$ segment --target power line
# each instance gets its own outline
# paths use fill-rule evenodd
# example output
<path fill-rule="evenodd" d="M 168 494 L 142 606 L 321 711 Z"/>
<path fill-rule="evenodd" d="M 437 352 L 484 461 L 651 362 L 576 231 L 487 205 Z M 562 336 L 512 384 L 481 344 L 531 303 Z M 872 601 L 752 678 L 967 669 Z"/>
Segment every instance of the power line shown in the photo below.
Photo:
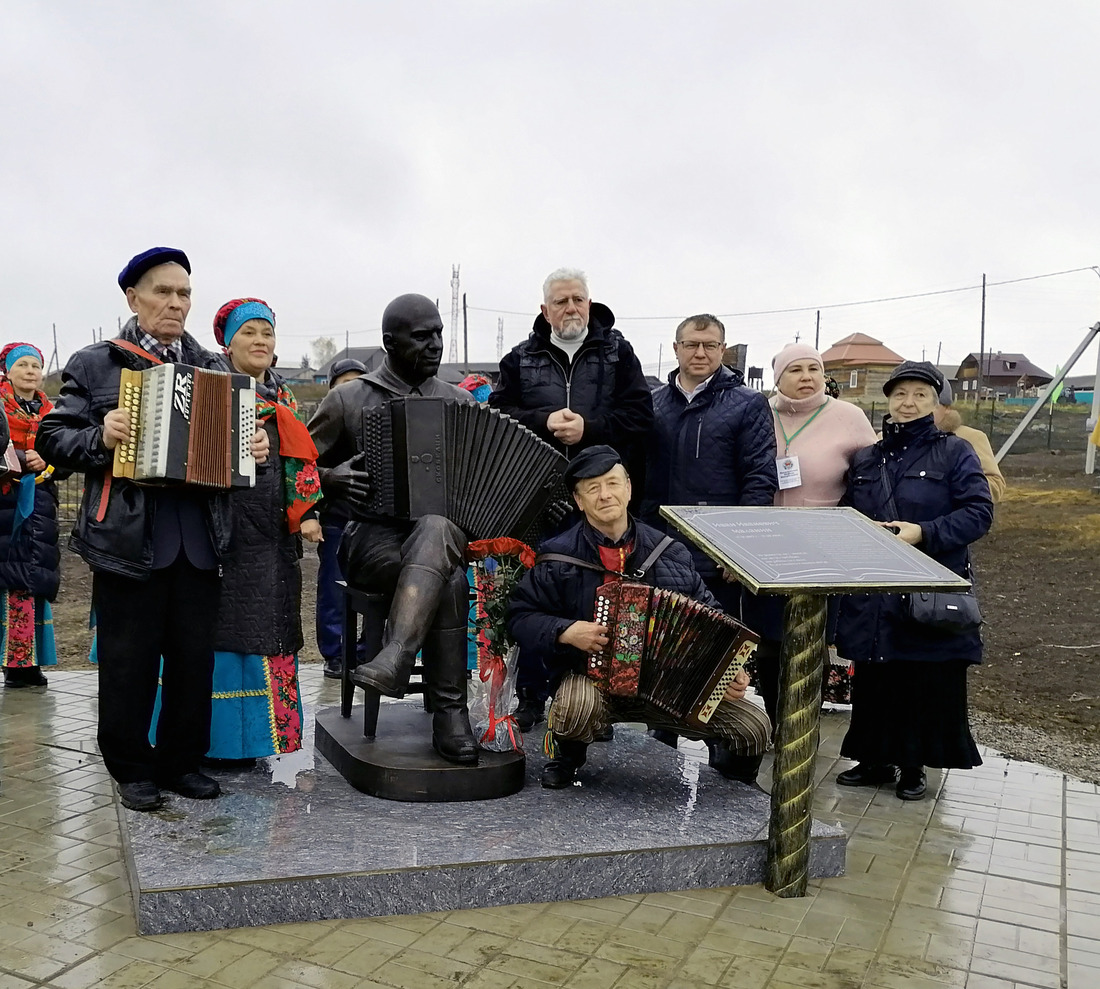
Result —
<path fill-rule="evenodd" d="M 827 309 L 834 309 L 945 295 L 978 290 L 982 288 L 981 284 L 887 297 L 828 304 L 819 304 L 786 308 L 715 314 L 724 319 L 757 316 L 791 314 Z M 1092 265 L 1077 268 L 1031 276 L 987 282 L 987 286 L 1001 286 L 1053 277 L 1095 269 Z M 628 316 L 616 317 L 616 321 L 639 320 L 680 320 L 683 314 L 676 315 Z M 505 315 L 530 316 L 530 312 L 522 312 L 483 307 L 469 306 L 471 310 Z"/>

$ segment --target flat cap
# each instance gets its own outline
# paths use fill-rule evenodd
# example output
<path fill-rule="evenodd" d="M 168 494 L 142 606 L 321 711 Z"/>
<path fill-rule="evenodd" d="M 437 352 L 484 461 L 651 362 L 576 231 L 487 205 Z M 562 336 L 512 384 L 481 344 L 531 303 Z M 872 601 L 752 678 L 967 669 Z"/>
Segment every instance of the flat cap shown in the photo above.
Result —
<path fill-rule="evenodd" d="M 571 490 L 577 481 L 601 476 L 609 471 L 617 464 L 622 464 L 622 459 L 612 447 L 607 445 L 594 445 L 579 452 L 568 464 L 562 477 Z"/>
<path fill-rule="evenodd" d="M 923 382 L 932 386 L 938 396 L 943 389 L 945 383 L 942 374 L 931 362 L 923 362 L 905 361 L 897 366 L 883 385 L 883 391 L 885 395 L 889 396 L 895 385 L 902 380 L 914 380 Z"/>
<path fill-rule="evenodd" d="M 147 271 L 159 265 L 173 262 L 179 264 L 190 275 L 191 268 L 188 258 L 182 250 L 166 247 L 153 247 L 133 257 L 118 275 L 118 284 L 123 291 L 134 286 Z"/>
<path fill-rule="evenodd" d="M 353 371 L 359 374 L 365 373 L 367 369 L 363 363 L 355 359 L 346 358 L 335 361 L 330 367 L 328 383 L 331 390 L 336 379 L 342 375 Z"/>

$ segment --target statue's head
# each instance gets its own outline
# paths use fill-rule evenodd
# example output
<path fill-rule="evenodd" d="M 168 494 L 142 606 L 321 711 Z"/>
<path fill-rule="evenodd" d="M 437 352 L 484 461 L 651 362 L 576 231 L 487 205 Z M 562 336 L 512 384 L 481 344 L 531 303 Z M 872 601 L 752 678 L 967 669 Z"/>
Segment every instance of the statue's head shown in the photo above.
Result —
<path fill-rule="evenodd" d="M 411 384 L 417 384 L 437 373 L 443 352 L 442 335 L 443 324 L 437 306 L 428 298 L 418 294 L 406 294 L 394 299 L 385 309 L 382 320 L 382 340 L 392 368 L 402 379 Z"/>

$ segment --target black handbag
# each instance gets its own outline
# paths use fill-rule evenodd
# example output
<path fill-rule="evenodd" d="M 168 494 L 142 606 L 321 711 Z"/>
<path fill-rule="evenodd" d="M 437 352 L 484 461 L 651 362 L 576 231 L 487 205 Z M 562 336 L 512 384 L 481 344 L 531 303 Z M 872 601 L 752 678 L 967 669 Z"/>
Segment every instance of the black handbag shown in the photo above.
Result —
<path fill-rule="evenodd" d="M 976 598 L 972 593 L 955 591 L 923 591 L 903 595 L 903 603 L 910 620 L 942 632 L 958 634 L 979 629 L 984 620 Z M 893 496 L 893 491 L 885 463 L 881 467 L 881 479 L 887 495 L 887 507 L 895 519 L 900 517 Z"/>
<path fill-rule="evenodd" d="M 971 594 L 963 592 L 941 591 L 912 592 L 907 596 L 908 614 L 911 620 L 940 631 L 952 633 L 968 632 L 980 628 L 983 618 L 976 598 Z"/>

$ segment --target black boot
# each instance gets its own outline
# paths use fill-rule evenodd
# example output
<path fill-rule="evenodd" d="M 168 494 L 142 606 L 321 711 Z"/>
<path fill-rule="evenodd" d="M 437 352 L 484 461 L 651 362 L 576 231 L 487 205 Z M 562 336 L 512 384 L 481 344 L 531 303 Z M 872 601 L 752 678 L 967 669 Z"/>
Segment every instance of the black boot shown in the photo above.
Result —
<path fill-rule="evenodd" d="M 897 775 L 897 768 L 892 765 L 882 765 L 866 763 L 860 763 L 851 769 L 838 774 L 836 778 L 837 783 L 844 786 L 879 786 L 886 783 L 893 783 Z"/>
<path fill-rule="evenodd" d="M 406 692 L 417 654 L 435 617 L 440 597 L 446 582 L 438 572 L 414 564 L 403 567 L 396 586 L 386 625 L 384 643 L 380 652 L 369 661 L 358 666 L 351 673 L 352 681 L 362 687 L 370 687 L 387 696 L 401 698 Z"/>
<path fill-rule="evenodd" d="M 425 669 L 426 695 L 430 702 L 433 715 L 433 748 L 445 759 L 456 764 L 473 765 L 478 762 L 478 747 L 470 724 L 467 703 L 467 627 L 463 626 L 458 628 L 432 629 L 424 641 L 423 658 Z"/>
<path fill-rule="evenodd" d="M 646 733 L 651 737 L 665 745 L 675 749 L 678 745 L 678 734 L 668 729 L 656 728 L 650 728 Z"/>
<path fill-rule="evenodd" d="M 544 719 L 545 701 L 538 696 L 537 692 L 527 688 L 518 688 L 517 693 L 519 703 L 514 716 L 518 727 L 523 732 L 527 732 Z"/>
<path fill-rule="evenodd" d="M 926 775 L 922 766 L 906 766 L 901 768 L 896 788 L 896 795 L 900 800 L 913 801 L 922 799 L 926 792 Z"/>
<path fill-rule="evenodd" d="M 757 786 L 757 777 L 764 754 L 752 755 L 736 755 L 731 752 L 725 742 L 717 739 L 707 739 L 706 743 L 709 753 L 708 764 L 725 778 L 753 786 Z"/>
<path fill-rule="evenodd" d="M 43 674 L 39 665 L 29 667 L 4 667 L 4 678 L 5 686 L 11 688 L 21 688 L 48 685 L 48 680 Z"/>
<path fill-rule="evenodd" d="M 558 754 L 544 766 L 541 776 L 541 784 L 544 788 L 559 789 L 568 787 L 575 781 L 577 772 L 586 762 L 587 743 L 578 741 L 563 739 L 555 735 L 553 741 Z"/>

